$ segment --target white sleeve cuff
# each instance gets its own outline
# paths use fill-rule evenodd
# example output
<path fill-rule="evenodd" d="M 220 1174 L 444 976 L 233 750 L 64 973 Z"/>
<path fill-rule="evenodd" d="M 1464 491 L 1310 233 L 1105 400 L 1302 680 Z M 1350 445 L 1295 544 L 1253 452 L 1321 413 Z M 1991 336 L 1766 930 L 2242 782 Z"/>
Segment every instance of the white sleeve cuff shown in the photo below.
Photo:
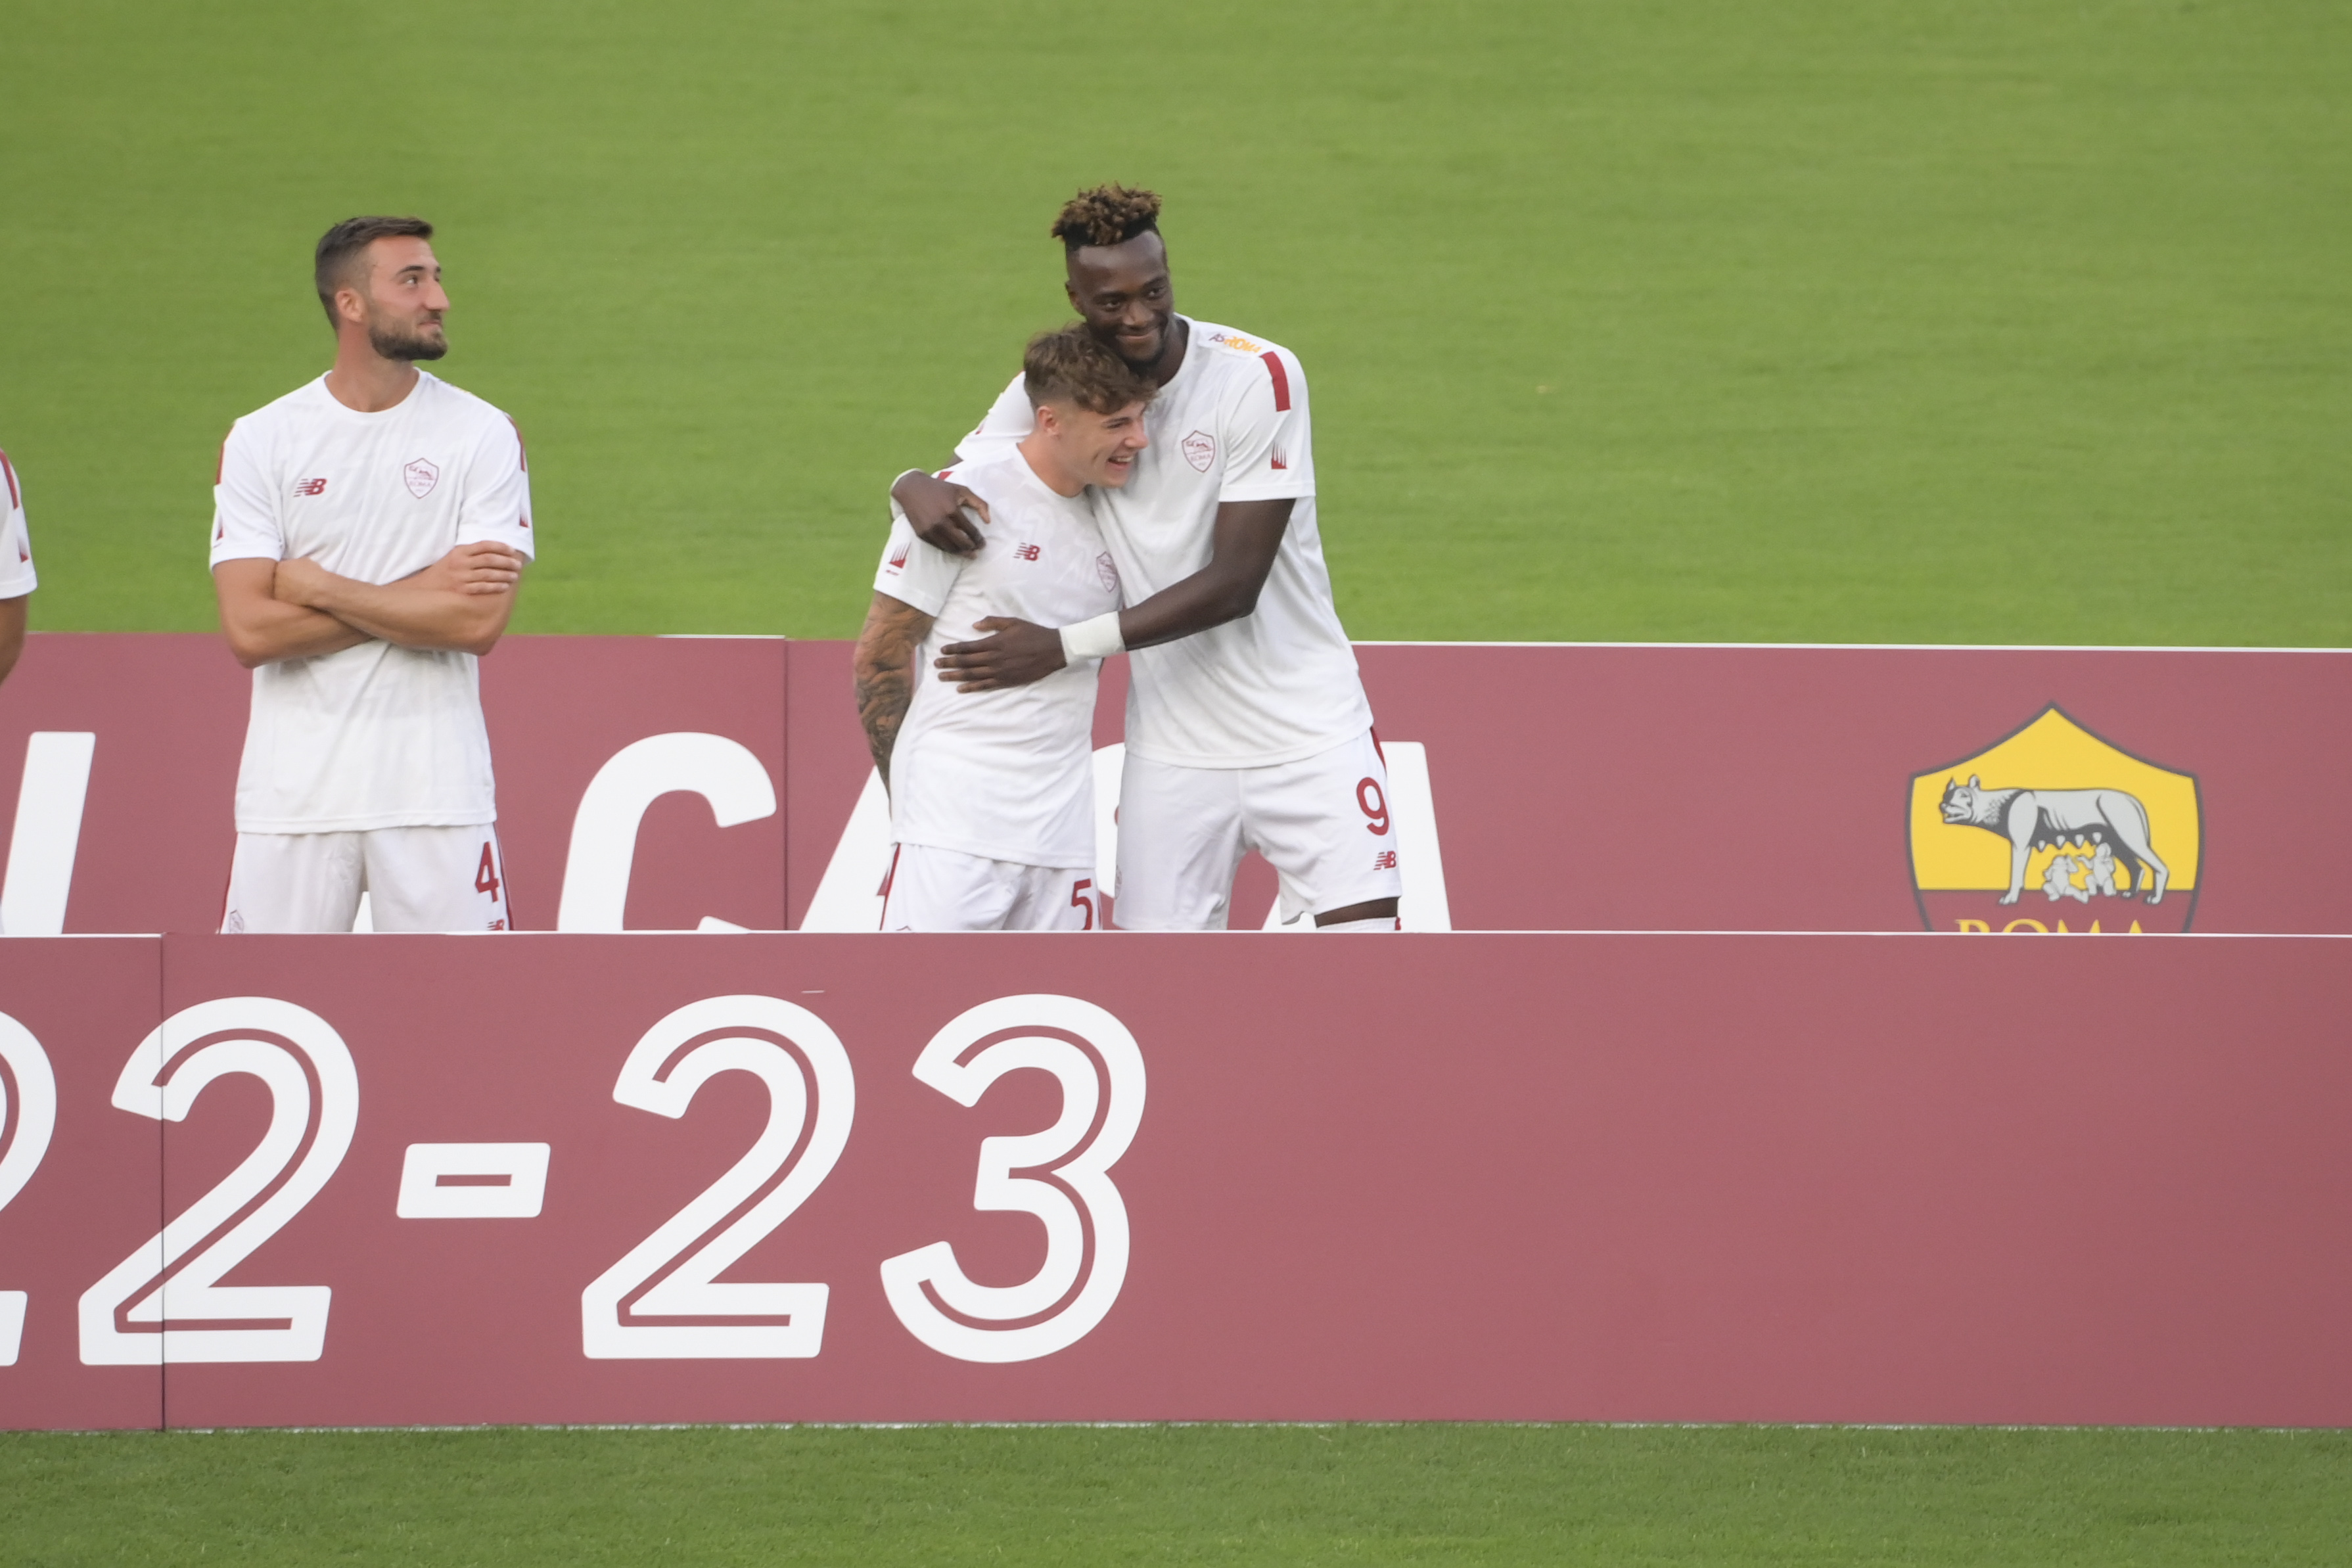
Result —
<path fill-rule="evenodd" d="M 1113 611 L 1083 622 L 1061 627 L 1059 633 L 1066 662 L 1074 666 L 1082 659 L 1100 659 L 1126 650 L 1119 625 L 1119 612 Z"/>

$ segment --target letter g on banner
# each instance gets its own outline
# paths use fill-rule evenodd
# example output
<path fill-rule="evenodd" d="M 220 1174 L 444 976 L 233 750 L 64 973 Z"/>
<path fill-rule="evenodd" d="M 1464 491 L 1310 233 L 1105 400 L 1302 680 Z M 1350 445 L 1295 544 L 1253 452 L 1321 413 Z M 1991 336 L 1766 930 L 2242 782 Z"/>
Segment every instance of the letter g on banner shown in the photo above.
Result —
<path fill-rule="evenodd" d="M 887 1298 L 903 1325 L 929 1347 L 959 1360 L 1000 1363 L 1034 1359 L 1066 1349 L 1104 1319 L 1122 1287 L 1129 1249 L 1129 1218 L 1108 1169 L 1126 1152 L 1139 1126 L 1147 1090 L 1143 1060 L 1132 1034 L 1109 1011 L 1080 999 L 1051 994 L 1003 997 L 971 1008 L 950 1022 L 927 1045 L 913 1068 L 914 1077 L 969 1108 L 1000 1078 L 1025 1067 L 1051 1072 L 1062 1084 L 1063 1106 L 1055 1124 L 1039 1133 L 982 1140 L 972 1203 L 979 1211 L 1030 1212 L 1045 1225 L 1048 1249 L 1036 1275 L 1023 1284 L 997 1288 L 974 1283 L 961 1271 L 951 1244 L 943 1240 L 885 1260 L 880 1269 Z M 1087 1042 L 1095 1057 L 1067 1039 L 1037 1034 L 997 1039 L 963 1062 L 961 1056 L 980 1041 L 1025 1026 L 1053 1028 Z M 1046 1166 L 1055 1182 L 1012 1173 Z M 1091 1268 L 1087 1268 L 1087 1229 L 1093 1236 Z"/>

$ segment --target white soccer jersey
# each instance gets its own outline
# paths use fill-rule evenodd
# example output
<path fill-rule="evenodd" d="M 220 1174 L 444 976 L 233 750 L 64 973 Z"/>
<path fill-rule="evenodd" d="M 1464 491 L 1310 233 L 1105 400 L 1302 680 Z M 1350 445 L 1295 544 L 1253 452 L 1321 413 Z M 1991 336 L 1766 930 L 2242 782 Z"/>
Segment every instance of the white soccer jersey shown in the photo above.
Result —
<path fill-rule="evenodd" d="M 0 451 L 0 487 L 5 487 L 0 501 L 5 503 L 5 524 L 0 524 L 0 599 L 14 599 L 32 593 L 38 584 L 32 559 L 21 482 L 5 451 Z"/>
<path fill-rule="evenodd" d="M 1239 767 L 1276 764 L 1311 756 L 1370 728 L 1373 721 L 1350 647 L 1337 615 L 1318 531 L 1307 382 L 1295 356 L 1275 345 L 1213 324 L 1179 320 L 1176 328 L 1192 333 L 1183 363 L 1147 412 L 1150 443 L 1123 489 L 1090 491 L 1131 605 L 1207 566 L 1216 510 L 1221 501 L 1289 498 L 1295 501 L 1282 546 L 1252 615 L 1202 633 L 1133 653 L 1126 742 L 1134 754 L 1185 766 Z M 1018 376 L 958 451 L 968 461 L 997 451 L 1028 434 L 1034 417 Z"/>
<path fill-rule="evenodd" d="M 211 563 L 247 558 L 312 560 L 337 575 L 386 584 L 432 564 L 457 544 L 492 540 L 533 553 L 526 461 L 517 426 L 493 405 L 423 373 L 401 405 L 373 415 L 348 409 L 326 390 L 322 377 L 236 422 L 221 449 Z M 493 776 L 473 654 L 409 649 L 374 639 L 332 654 L 275 662 L 254 669 L 250 718 L 236 793 L 236 828 L 245 833 L 305 833 L 488 824 L 496 819 Z"/>
<path fill-rule="evenodd" d="M 1063 498 L 1039 480 L 1017 449 L 952 468 L 949 476 L 987 500 L 992 514 L 982 549 L 967 560 L 920 542 L 894 503 L 894 523 L 874 588 L 936 618 L 916 656 L 912 701 L 892 752 L 890 773 L 893 840 L 934 847 L 990 859 L 1053 868 L 1090 868 L 1096 856 L 1090 735 L 1099 660 L 1084 660 L 1024 687 L 966 694 L 939 679 L 934 663 L 944 645 L 982 637 L 974 623 L 989 616 L 1012 616 L 1051 626 L 1088 619 L 1120 607 L 1119 575 L 1084 497 Z"/>

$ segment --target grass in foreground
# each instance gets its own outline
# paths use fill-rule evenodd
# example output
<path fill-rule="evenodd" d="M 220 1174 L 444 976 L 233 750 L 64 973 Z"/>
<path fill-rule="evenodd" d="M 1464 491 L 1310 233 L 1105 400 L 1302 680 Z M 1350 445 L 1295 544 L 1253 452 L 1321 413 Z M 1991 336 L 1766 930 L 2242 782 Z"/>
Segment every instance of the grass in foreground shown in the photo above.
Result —
<path fill-rule="evenodd" d="M 2047 1431 L 1402 1426 L 1311 1427 L 983 1428 L 16 1435 L 0 1436 L 0 1557 L 25 1568 L 131 1561 L 469 1564 L 1002 1563 L 1808 1564 L 2337 1564 L 2352 1534 L 2352 1433 Z"/>

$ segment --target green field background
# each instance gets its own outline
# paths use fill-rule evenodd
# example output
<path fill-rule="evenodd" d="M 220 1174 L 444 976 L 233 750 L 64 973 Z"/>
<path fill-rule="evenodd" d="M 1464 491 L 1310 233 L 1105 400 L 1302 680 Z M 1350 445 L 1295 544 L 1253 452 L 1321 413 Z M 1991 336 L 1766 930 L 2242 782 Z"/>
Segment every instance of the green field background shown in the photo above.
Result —
<path fill-rule="evenodd" d="M 1359 637 L 2345 645 L 2352 642 L 2352 5 L 2131 0 L 1182 4 L 1139 9 L 1002 4 L 294 4 L 0 0 L 0 438 L 26 479 L 48 629 L 205 629 L 213 620 L 204 555 L 215 447 L 230 421 L 323 370 L 331 342 L 307 280 L 317 234 L 354 212 L 419 212 L 437 222 L 455 307 L 446 375 L 512 412 L 529 434 L 541 548 L 516 621 L 523 631 L 853 633 L 866 598 L 892 474 L 941 458 L 1013 372 L 1024 334 L 1065 317 L 1051 214 L 1076 187 L 1110 177 L 1161 189 L 1181 309 L 1296 348 L 1313 378 L 1323 522 L 1344 619 Z M 652 1563 L 2327 1563 L 2352 1536 L 2352 1450 L 2342 1435 L 1428 1428 L 0 1436 L 0 1563 L 244 1562 Z"/>
<path fill-rule="evenodd" d="M 1024 4 L 188 4 L 9 1 L 0 16 L 0 438 L 26 476 L 49 629 L 205 628 L 212 618 L 203 560 L 214 449 L 230 420 L 324 369 L 330 341 L 306 279 L 317 233 L 355 211 L 421 212 L 441 226 L 456 346 L 442 373 L 515 414 L 530 436 L 543 551 L 516 622 L 522 630 L 851 634 L 859 621 L 893 473 L 941 457 L 1013 369 L 1024 335 L 1065 315 L 1050 216 L 1076 185 L 1113 177 L 1163 190 L 1181 308 L 1295 347 L 1315 385 L 1323 521 L 1345 620 L 1358 637 L 2336 644 L 2351 641 L 2352 7 L 2338 4 L 1785 0 L 1773 4 L 1186 4 L 1128 12 Z"/>

